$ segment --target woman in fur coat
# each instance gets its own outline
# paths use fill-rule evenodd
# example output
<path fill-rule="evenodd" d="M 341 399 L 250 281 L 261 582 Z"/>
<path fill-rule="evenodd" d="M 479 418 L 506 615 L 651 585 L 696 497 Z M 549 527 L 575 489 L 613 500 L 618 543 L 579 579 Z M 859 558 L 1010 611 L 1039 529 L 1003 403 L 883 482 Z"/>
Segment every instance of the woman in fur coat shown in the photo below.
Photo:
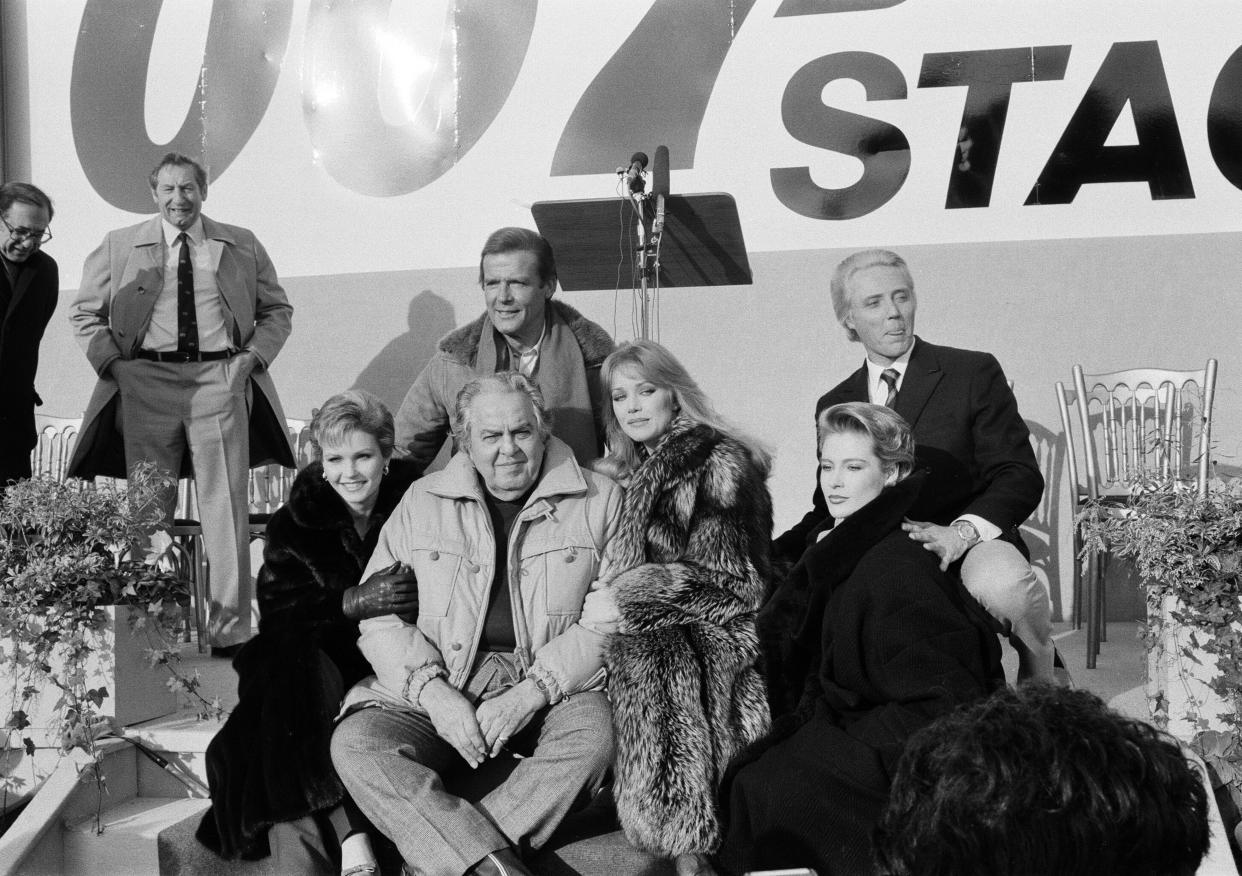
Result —
<path fill-rule="evenodd" d="M 722 794 L 729 823 L 716 864 L 729 874 L 761 869 L 809 867 L 822 876 L 873 872 L 870 834 L 886 801 L 895 766 L 911 734 L 953 708 L 984 697 L 1003 682 L 998 645 L 981 607 L 939 565 L 939 559 L 902 531 L 901 522 L 921 489 L 922 473 L 907 478 L 913 464 L 913 443 L 907 423 L 887 407 L 854 402 L 833 406 L 820 415 L 820 480 L 831 517 L 819 525 L 821 539 L 812 543 L 760 613 L 759 624 L 774 722 L 770 735 L 743 754 L 731 768 Z"/>
<path fill-rule="evenodd" d="M 620 823 L 632 844 L 678 860 L 678 872 L 695 872 L 701 855 L 715 849 L 719 840 L 716 793 L 729 758 L 767 730 L 769 718 L 763 683 L 755 665 L 759 654 L 754 615 L 765 595 L 772 521 L 771 501 L 766 485 L 768 455 L 727 432 L 697 385 L 668 350 L 650 341 L 623 344 L 605 360 L 600 376 L 611 403 L 604 408 L 604 422 L 610 451 L 600 466 L 627 486 L 619 532 L 606 548 L 601 587 L 587 598 L 614 602 L 617 625 L 606 655 L 617 745 L 614 792 Z"/>
<path fill-rule="evenodd" d="M 348 799 L 330 761 L 329 739 L 344 691 L 372 671 L 356 646 L 359 619 L 389 613 L 417 614 L 416 586 L 412 574 L 395 568 L 358 584 L 383 524 L 413 479 L 414 466 L 391 459 L 394 441 L 393 416 L 378 399 L 366 392 L 351 391 L 333 397 L 315 414 L 310 427 L 312 447 L 317 459 L 297 476 L 288 501 L 270 519 L 257 589 L 261 616 L 258 633 L 235 657 L 240 701 L 205 753 L 212 804 L 199 826 L 198 839 L 226 858 L 260 858 L 272 852 L 278 872 L 367 874 L 377 872 L 364 818 Z"/>

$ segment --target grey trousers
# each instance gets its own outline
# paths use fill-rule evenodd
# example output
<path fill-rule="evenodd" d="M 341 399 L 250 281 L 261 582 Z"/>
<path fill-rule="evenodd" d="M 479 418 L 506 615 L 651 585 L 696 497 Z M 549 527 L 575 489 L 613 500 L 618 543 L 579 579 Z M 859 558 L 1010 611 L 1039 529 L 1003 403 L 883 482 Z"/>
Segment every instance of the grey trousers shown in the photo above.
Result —
<path fill-rule="evenodd" d="M 569 811 L 588 802 L 600 787 L 613 758 L 613 735 L 610 710 L 605 694 L 585 691 L 542 710 L 507 745 L 507 750 L 474 771 L 436 732 L 427 714 L 412 709 L 373 705 L 344 717 L 334 734 L 331 749 L 336 772 L 363 813 L 396 844 L 409 870 L 431 876 L 458 876 L 491 852 L 511 846 L 521 851 L 542 847 Z M 501 691 L 519 681 L 510 656 L 490 653 L 479 660 L 463 692 L 473 702 Z"/>

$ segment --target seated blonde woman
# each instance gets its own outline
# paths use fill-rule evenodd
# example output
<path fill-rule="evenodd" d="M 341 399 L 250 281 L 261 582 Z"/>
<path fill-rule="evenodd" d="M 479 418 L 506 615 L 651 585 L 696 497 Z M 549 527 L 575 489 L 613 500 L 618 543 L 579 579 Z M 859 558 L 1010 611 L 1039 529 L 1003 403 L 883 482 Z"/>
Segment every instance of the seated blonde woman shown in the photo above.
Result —
<path fill-rule="evenodd" d="M 620 345 L 605 361 L 600 375 L 611 403 L 603 410 L 609 454 L 601 464 L 627 487 L 618 533 L 606 548 L 602 587 L 587 599 L 615 604 L 616 629 L 606 655 L 617 748 L 614 791 L 619 818 L 628 840 L 642 849 L 677 859 L 678 872 L 695 872 L 703 856 L 720 842 L 715 793 L 729 759 L 768 728 L 768 709 L 757 663 L 755 613 L 766 592 L 772 516 L 766 454 L 729 431 L 684 367 L 663 347 L 647 340 Z"/>
<path fill-rule="evenodd" d="M 911 476 L 915 450 L 907 423 L 888 407 L 854 402 L 828 407 L 818 418 L 820 482 L 831 516 L 759 616 L 774 722 L 772 732 L 733 766 L 723 799 L 730 823 L 716 864 L 728 874 L 763 869 L 809 867 L 821 874 L 872 872 L 871 832 L 885 803 L 896 764 L 911 733 L 959 705 L 982 698 L 1003 682 L 997 641 L 982 612 L 957 580 L 940 569 L 938 558 L 907 536 L 900 525 L 922 486 L 922 475 Z"/>

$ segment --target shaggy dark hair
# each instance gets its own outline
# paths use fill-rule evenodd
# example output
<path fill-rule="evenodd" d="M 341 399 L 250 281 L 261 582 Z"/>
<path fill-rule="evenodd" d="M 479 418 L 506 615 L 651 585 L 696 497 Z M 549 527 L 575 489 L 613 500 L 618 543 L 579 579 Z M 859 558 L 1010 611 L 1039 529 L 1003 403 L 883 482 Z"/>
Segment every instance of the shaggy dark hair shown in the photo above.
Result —
<path fill-rule="evenodd" d="M 1145 723 L 1118 715 L 1090 692 L 1030 682 L 939 718 L 912 736 L 899 763 L 886 808 L 874 837 L 881 876 L 1018 876 L 1022 874 L 1056 874 L 1060 876 L 1179 876 L 1194 874 L 1209 845 L 1206 790 L 1199 773 L 1172 739 Z"/>

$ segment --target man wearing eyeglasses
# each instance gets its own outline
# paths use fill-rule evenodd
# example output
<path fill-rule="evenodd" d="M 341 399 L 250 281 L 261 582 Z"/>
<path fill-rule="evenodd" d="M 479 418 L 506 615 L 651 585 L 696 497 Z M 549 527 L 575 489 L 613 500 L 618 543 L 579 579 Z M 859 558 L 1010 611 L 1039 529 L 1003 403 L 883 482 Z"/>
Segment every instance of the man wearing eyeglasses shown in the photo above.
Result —
<path fill-rule="evenodd" d="M 121 476 L 144 460 L 183 477 L 193 473 L 211 578 L 210 634 L 214 656 L 231 656 L 251 635 L 252 580 L 250 576 L 248 478 L 250 466 L 275 462 L 295 467 L 284 418 L 268 368 L 290 334 L 292 310 L 269 257 L 250 230 L 214 221 L 201 213 L 207 190 L 206 172 L 197 161 L 174 152 L 165 155 L 148 179 L 159 216 L 134 226 L 112 231 L 85 261 L 81 286 L 69 318 L 99 380 L 88 406 L 69 472 L 78 477 Z M 166 521 L 172 523 L 175 491 L 164 497 Z"/>
<path fill-rule="evenodd" d="M 0 244 L 0 295 L 0 496 L 10 481 L 31 476 L 30 453 L 37 440 L 34 407 L 43 403 L 35 389 L 39 345 L 57 302 L 59 282 L 57 262 L 41 250 L 41 245 L 51 238 L 49 227 L 54 210 L 51 201 L 44 192 L 29 183 L 11 182 L 0 185 L 0 221 L 4 225 L 3 240 Z"/>

